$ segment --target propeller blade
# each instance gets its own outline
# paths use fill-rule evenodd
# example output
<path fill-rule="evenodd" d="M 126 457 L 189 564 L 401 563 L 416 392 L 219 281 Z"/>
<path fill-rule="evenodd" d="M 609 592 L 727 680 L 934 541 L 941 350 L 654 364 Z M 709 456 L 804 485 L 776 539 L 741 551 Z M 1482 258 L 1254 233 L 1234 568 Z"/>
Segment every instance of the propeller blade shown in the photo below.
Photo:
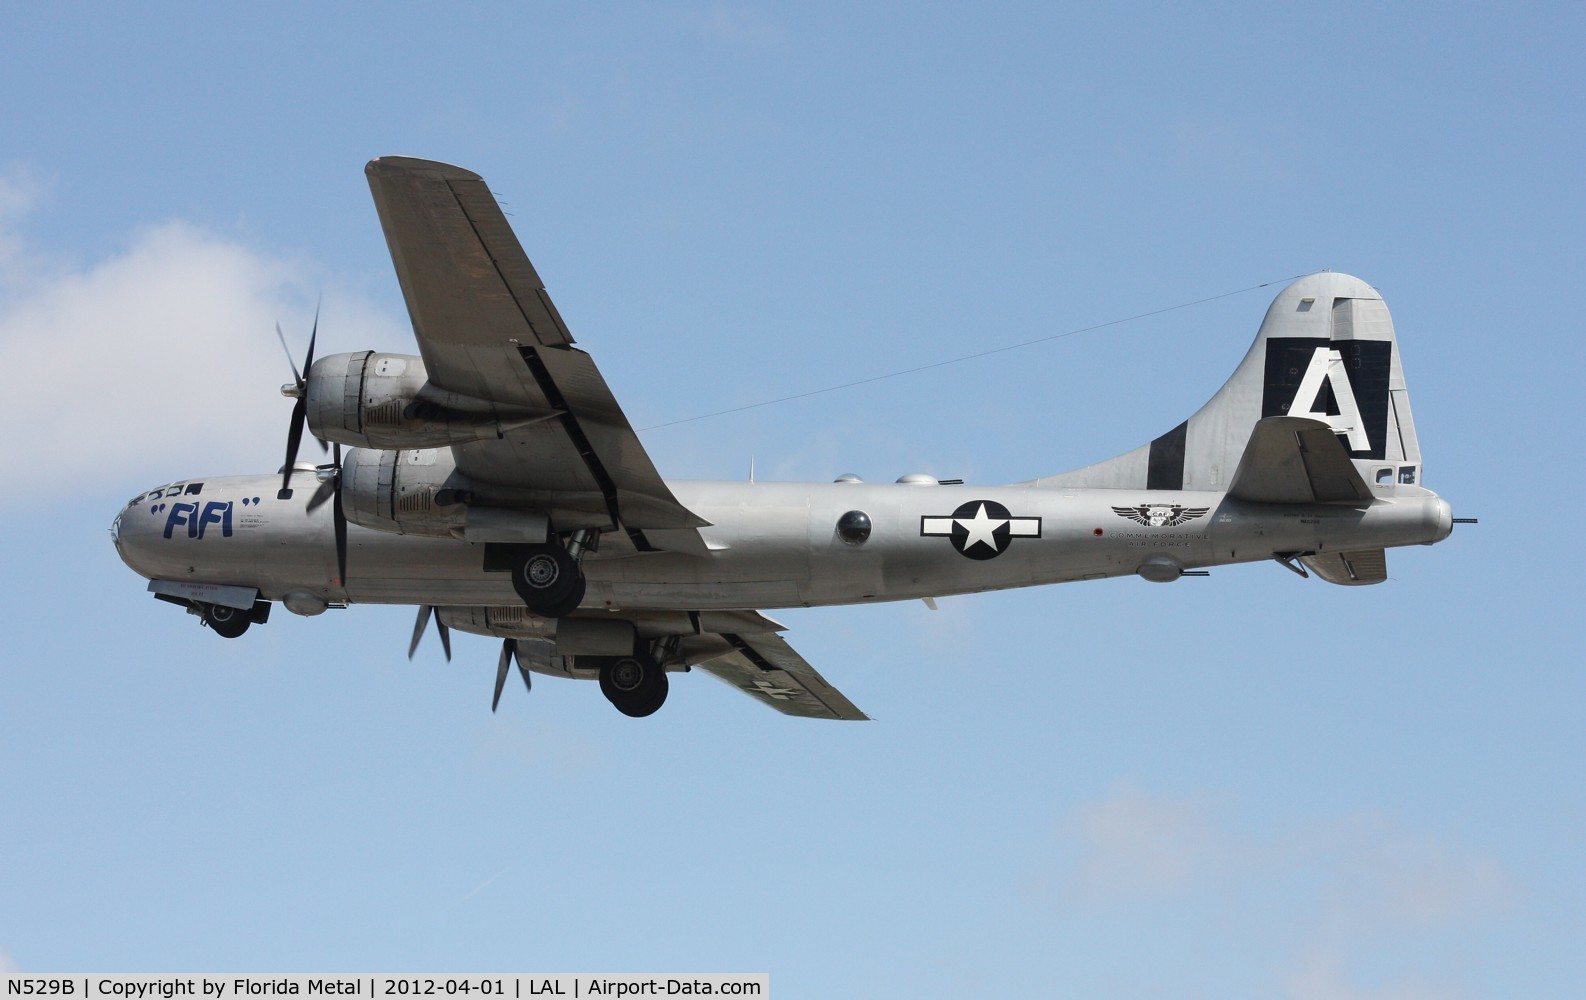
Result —
<path fill-rule="evenodd" d="M 312 327 L 310 340 L 302 371 L 302 377 L 305 379 L 312 365 L 317 335 L 317 326 L 320 313 L 320 304 L 317 302 L 315 316 Z"/>
<path fill-rule="evenodd" d="M 436 609 L 430 605 L 420 606 L 410 643 L 408 658 L 412 659 L 426 629 L 433 612 L 436 626 L 447 662 L 451 661 L 450 629 L 441 619 Z"/>
<path fill-rule="evenodd" d="M 333 491 L 338 487 L 334 480 L 320 485 L 310 500 L 307 506 L 307 511 L 312 512 L 329 500 Z"/>
<path fill-rule="evenodd" d="M 289 364 L 294 376 L 294 381 L 300 389 L 305 385 L 303 375 L 298 369 L 285 340 L 283 331 L 278 321 L 275 328 L 282 347 L 287 356 Z"/>
<path fill-rule="evenodd" d="M 408 659 L 412 660 L 426 628 L 432 612 L 432 605 L 420 605 L 417 618 L 413 631 L 408 652 Z"/>
<path fill-rule="evenodd" d="M 290 481 L 293 473 L 306 415 L 307 402 L 305 397 L 295 401 L 290 423 L 283 474 L 282 486 L 277 499 L 288 499 L 291 495 Z"/>
<path fill-rule="evenodd" d="M 527 690 L 532 692 L 532 687 L 531 672 L 522 659 L 517 659 L 517 665 Z M 506 640 L 513 644 L 513 649 L 515 655 L 516 653 L 516 640 Z"/>
<path fill-rule="evenodd" d="M 335 451 L 334 462 L 328 466 L 319 466 L 316 471 L 316 476 L 328 468 L 332 470 L 332 475 L 322 481 L 307 505 L 307 511 L 312 512 L 326 501 L 330 499 L 333 493 L 339 490 L 340 483 L 341 467 L 340 447 L 338 442 Z"/>
<path fill-rule="evenodd" d="M 503 689 L 510 663 L 513 645 L 513 639 L 504 639 L 502 650 L 499 657 L 492 704 L 492 713 L 496 711 Z"/>
<path fill-rule="evenodd" d="M 345 586 L 347 562 L 347 523 L 343 507 L 342 492 L 339 488 L 339 479 L 341 464 L 341 450 L 338 442 L 334 449 L 334 462 L 338 471 L 336 479 L 337 487 L 333 492 L 333 521 L 339 579 L 340 585 Z"/>
<path fill-rule="evenodd" d="M 319 308 L 317 304 L 313 327 L 303 367 L 300 371 L 293 362 L 279 323 L 276 324 L 276 332 L 288 359 L 298 391 L 290 420 L 285 460 L 282 473 L 283 477 L 281 489 L 278 493 L 278 499 L 287 499 L 292 495 L 290 483 L 297 457 L 306 420 L 307 400 L 307 386 L 306 377 L 312 365 L 317 337 L 317 327 L 319 316 Z M 325 441 L 315 438 L 322 450 L 326 449 Z"/>
<path fill-rule="evenodd" d="M 299 383 L 304 388 L 303 401 L 306 415 L 306 378 L 312 366 L 317 338 L 317 327 L 320 314 L 320 303 L 317 302 L 310 340 Z M 316 437 L 315 439 L 324 453 L 327 449 L 326 442 Z M 340 463 L 338 458 L 337 463 L 338 470 Z"/>
<path fill-rule="evenodd" d="M 336 549 L 339 581 L 344 587 L 346 582 L 347 554 L 347 538 L 346 521 L 343 514 L 339 491 L 334 500 L 333 509 Z"/>

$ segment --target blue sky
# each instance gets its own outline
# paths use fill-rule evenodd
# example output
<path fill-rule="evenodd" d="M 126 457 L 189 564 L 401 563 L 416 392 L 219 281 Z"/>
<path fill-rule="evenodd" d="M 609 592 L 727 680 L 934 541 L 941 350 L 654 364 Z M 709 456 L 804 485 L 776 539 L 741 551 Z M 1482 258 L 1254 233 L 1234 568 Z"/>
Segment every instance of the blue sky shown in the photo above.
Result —
<path fill-rule="evenodd" d="M 13 485 L 3 496 L 7 657 L 0 679 L 0 967 L 22 970 L 769 970 L 777 997 L 1024 995 L 1282 997 L 1298 1000 L 1570 996 L 1586 975 L 1586 691 L 1579 650 L 1580 344 L 1582 11 L 1578 5 L 994 7 L 927 5 L 272 5 L 255 10 L 159 5 L 14 5 L 0 26 L 0 350 Z M 1058 333 L 1332 266 L 1370 280 L 1394 311 L 1431 486 L 1480 524 L 1433 548 L 1393 551 L 1385 586 L 1341 589 L 1255 565 L 1165 587 L 1132 580 L 864 608 L 783 612 L 793 644 L 877 721 L 844 726 L 781 719 L 701 674 L 677 678 L 665 711 L 639 723 L 617 715 L 592 686 L 546 680 L 488 710 L 496 646 L 464 635 L 449 666 L 431 643 L 405 661 L 411 609 L 362 607 L 309 620 L 286 615 L 229 643 L 149 596 L 113 553 L 105 528 L 128 496 L 176 478 L 275 469 L 289 413 L 275 321 L 300 343 L 322 295 L 321 352 L 412 343 L 361 165 L 392 152 L 460 162 L 490 180 L 568 323 L 640 428 Z M 1218 387 L 1246 350 L 1275 286 L 993 357 L 804 400 L 645 432 L 656 465 L 677 477 L 821 479 L 917 472 L 999 483 L 1060 471 L 1128 450 L 1183 419 Z"/>

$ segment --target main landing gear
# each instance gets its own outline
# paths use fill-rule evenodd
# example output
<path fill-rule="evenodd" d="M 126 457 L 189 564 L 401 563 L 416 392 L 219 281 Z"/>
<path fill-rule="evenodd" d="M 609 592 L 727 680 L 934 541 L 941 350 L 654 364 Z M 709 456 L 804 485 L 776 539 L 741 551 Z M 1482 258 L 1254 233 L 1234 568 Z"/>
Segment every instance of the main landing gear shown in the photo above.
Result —
<path fill-rule="evenodd" d="M 669 684 L 664 666 L 641 644 L 632 656 L 603 658 L 599 671 L 599 682 L 602 693 L 620 712 L 631 717 L 643 717 L 653 714 L 664 704 L 669 690 Z"/>
<path fill-rule="evenodd" d="M 594 533 L 587 530 L 572 532 L 565 546 L 555 542 L 524 546 L 513 563 L 512 580 L 515 590 L 529 611 L 541 617 L 559 618 L 576 609 L 585 595 L 586 585 L 580 562 L 583 553 L 593 548 Z"/>

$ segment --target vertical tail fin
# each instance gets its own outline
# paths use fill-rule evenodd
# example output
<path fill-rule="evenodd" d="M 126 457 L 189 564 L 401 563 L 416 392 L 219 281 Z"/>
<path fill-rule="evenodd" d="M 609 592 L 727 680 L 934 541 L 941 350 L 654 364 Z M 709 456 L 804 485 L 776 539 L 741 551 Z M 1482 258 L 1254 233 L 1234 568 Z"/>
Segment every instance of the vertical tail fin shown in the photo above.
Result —
<path fill-rule="evenodd" d="M 1039 486 L 1167 490 L 1227 491 L 1258 421 L 1268 417 L 1293 416 L 1324 422 L 1331 427 L 1361 476 L 1377 495 L 1391 494 L 1396 486 L 1420 485 L 1421 459 L 1391 317 L 1378 292 L 1358 278 L 1326 271 L 1301 278 L 1279 293 L 1269 308 L 1252 347 L 1227 383 L 1195 415 L 1146 445 L 1113 459 L 1034 482 Z"/>

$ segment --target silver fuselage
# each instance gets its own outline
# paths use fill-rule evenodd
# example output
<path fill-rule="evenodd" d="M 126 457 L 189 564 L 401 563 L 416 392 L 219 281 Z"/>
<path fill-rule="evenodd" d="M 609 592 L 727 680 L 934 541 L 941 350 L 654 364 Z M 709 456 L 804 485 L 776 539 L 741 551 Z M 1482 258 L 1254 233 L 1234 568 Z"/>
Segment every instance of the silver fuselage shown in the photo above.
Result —
<path fill-rule="evenodd" d="M 756 609 L 904 600 L 1136 574 L 1148 559 L 1164 560 L 1185 570 L 1268 559 L 1286 553 L 1320 553 L 1435 543 L 1450 534 L 1450 506 L 1431 492 L 1400 487 L 1371 505 L 1251 504 L 1217 493 L 1004 486 L 692 481 L 668 483 L 680 502 L 712 524 L 701 530 L 708 554 L 594 552 L 585 557 L 586 609 Z M 112 528 L 119 554 L 130 567 L 148 579 L 256 588 L 263 599 L 276 600 L 297 592 L 334 604 L 369 603 L 506 606 L 520 603 L 505 569 L 486 569 L 486 545 L 449 538 L 419 537 L 348 525 L 347 580 L 338 581 L 331 504 L 307 511 L 311 489 L 297 489 L 292 499 L 278 501 L 279 477 L 251 476 L 204 479 L 195 494 L 188 485 L 167 496 L 139 498 L 119 513 Z M 939 529 L 956 511 L 982 502 L 1003 507 L 1023 530 L 960 552 L 961 543 Z M 1181 525 L 1141 524 L 1116 511 L 1146 504 L 1208 510 L 1206 514 Z M 861 544 L 845 542 L 835 528 L 840 517 L 854 509 L 867 513 L 874 528 Z"/>

